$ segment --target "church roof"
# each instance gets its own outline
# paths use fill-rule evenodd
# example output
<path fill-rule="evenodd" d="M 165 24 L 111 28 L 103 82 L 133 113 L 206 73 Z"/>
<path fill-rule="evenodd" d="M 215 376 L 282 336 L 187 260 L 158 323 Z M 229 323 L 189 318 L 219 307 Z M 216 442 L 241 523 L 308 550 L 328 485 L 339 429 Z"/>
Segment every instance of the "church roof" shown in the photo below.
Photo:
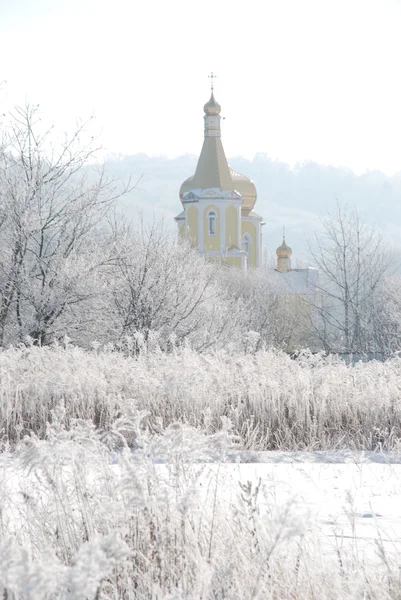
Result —
<path fill-rule="evenodd" d="M 262 221 L 263 221 L 263 218 L 254 211 L 242 206 L 241 209 L 242 216 L 254 218 L 258 219 Z"/>
<path fill-rule="evenodd" d="M 251 211 L 255 204 L 257 197 L 256 187 L 252 181 L 247 177 L 239 173 L 230 167 L 229 166 L 231 176 L 235 190 L 241 194 L 243 200 L 242 209 Z"/>
<path fill-rule="evenodd" d="M 180 220 L 185 220 L 185 211 L 180 212 L 174 219 L 177 221 Z"/>
<path fill-rule="evenodd" d="M 249 211 L 249 216 L 257 216 L 252 210 L 257 198 L 256 188 L 253 182 L 245 176 L 237 172 L 228 165 L 221 139 L 216 137 L 205 137 L 195 174 L 184 181 L 180 189 L 180 196 L 182 201 L 184 194 L 193 189 L 206 188 L 215 188 L 235 190 L 242 195 L 242 208 L 243 212 Z"/>
<path fill-rule="evenodd" d="M 277 248 L 276 253 L 277 257 L 282 258 L 288 259 L 291 258 L 292 254 L 292 249 L 287 245 L 285 240 L 285 236 L 283 236 L 283 241 L 281 245 Z"/>
<path fill-rule="evenodd" d="M 192 189 L 209 188 L 216 188 L 232 190 L 235 189 L 233 183 L 220 137 L 205 137 L 195 174 L 186 180 L 181 187 L 180 192 L 181 198 L 188 191 Z"/>
<path fill-rule="evenodd" d="M 268 275 L 271 279 L 272 283 L 276 282 L 278 284 L 272 288 L 277 295 L 310 295 L 318 292 L 319 272 L 316 268 L 310 267 L 300 269 L 296 269 L 286 272 L 281 272 L 274 270 L 268 271 Z"/>
<path fill-rule="evenodd" d="M 237 192 L 233 190 L 222 189 L 217 187 L 212 188 L 189 189 L 191 190 L 185 193 L 182 198 L 182 202 L 190 202 L 199 200 L 207 198 L 208 199 L 228 199 L 240 201 L 242 196 Z"/>

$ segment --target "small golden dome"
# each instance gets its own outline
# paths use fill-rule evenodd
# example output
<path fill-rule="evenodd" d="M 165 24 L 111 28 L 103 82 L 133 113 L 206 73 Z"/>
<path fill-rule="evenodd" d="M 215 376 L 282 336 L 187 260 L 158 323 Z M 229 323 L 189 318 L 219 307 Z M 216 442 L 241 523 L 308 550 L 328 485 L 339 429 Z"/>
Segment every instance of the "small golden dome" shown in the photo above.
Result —
<path fill-rule="evenodd" d="M 221 106 L 217 103 L 214 97 L 213 91 L 212 91 L 210 99 L 204 106 L 204 111 L 206 115 L 216 115 L 220 114 L 221 110 Z"/>
<path fill-rule="evenodd" d="M 277 257 L 280 258 L 286 259 L 290 259 L 292 255 L 292 249 L 286 244 L 285 239 L 285 235 L 281 246 L 277 248 L 276 253 Z"/>

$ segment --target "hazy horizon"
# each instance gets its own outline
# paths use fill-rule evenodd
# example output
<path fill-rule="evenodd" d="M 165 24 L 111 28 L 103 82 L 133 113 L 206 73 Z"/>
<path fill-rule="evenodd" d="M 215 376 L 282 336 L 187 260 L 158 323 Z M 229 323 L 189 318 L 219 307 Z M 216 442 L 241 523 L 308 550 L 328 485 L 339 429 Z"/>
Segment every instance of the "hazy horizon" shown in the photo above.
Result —
<path fill-rule="evenodd" d="M 357 209 L 359 213 L 369 224 L 378 228 L 387 239 L 387 245 L 399 253 L 401 228 L 401 172 L 389 177 L 380 171 L 370 171 L 358 176 L 350 169 L 323 165 L 309 160 L 292 168 L 287 164 L 274 160 L 262 153 L 250 160 L 244 157 L 228 157 L 229 165 L 253 180 L 256 186 L 258 197 L 255 207 L 256 212 L 264 218 L 263 241 L 266 255 L 275 258 L 275 249 L 281 244 L 283 226 L 285 226 L 287 240 L 293 251 L 293 263 L 309 261 L 305 237 L 320 228 L 320 218 L 335 210 L 337 201 Z M 162 156 L 149 156 L 144 153 L 133 155 L 110 155 L 106 162 L 107 171 L 114 177 L 127 181 L 130 175 L 133 182 L 140 181 L 132 192 L 122 199 L 120 204 L 127 215 L 134 216 L 139 211 L 151 219 L 153 214 L 164 216 L 167 227 L 175 231 L 176 225 L 173 218 L 183 209 L 178 196 L 181 182 L 194 173 L 198 157 L 194 154 L 173 158 Z"/>

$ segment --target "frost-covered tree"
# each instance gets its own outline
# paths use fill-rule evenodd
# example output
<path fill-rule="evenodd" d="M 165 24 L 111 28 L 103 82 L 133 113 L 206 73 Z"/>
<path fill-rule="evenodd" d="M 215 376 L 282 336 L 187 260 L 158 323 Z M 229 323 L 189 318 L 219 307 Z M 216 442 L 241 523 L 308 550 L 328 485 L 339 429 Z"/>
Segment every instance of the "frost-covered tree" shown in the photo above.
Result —
<path fill-rule="evenodd" d="M 55 149 L 50 131 L 41 132 L 37 108 L 28 106 L 16 110 L 8 125 L 4 128 L 0 160 L 0 344 L 31 338 L 35 343 L 45 344 L 74 328 L 81 318 L 77 313 L 77 307 L 89 300 L 97 293 L 96 285 L 99 267 L 111 259 L 112 245 L 104 239 L 102 229 L 106 216 L 113 206 L 117 195 L 115 184 L 106 178 L 103 171 L 83 171 L 82 167 L 93 157 L 94 149 L 92 144 L 86 145 L 81 143 L 85 125 L 79 125 L 73 137 L 67 138 Z"/>
<path fill-rule="evenodd" d="M 401 350 L 401 278 L 398 274 L 384 278 L 377 293 L 379 308 L 375 311 L 372 326 L 376 348 L 381 352 L 383 356 L 388 356 Z"/>
<path fill-rule="evenodd" d="M 313 302 L 314 317 L 312 323 L 322 346 L 328 351 L 363 352 L 374 350 L 377 346 L 374 333 L 376 316 L 381 309 L 381 285 L 392 268 L 393 260 L 386 252 L 379 232 L 367 224 L 356 211 L 338 204 L 336 212 L 322 219 L 322 231 L 315 234 L 314 238 L 308 241 L 312 259 L 319 270 L 320 289 L 319 302 Z"/>
<path fill-rule="evenodd" d="M 239 304 L 239 324 L 242 334 L 242 344 L 247 350 L 251 347 L 256 351 L 264 345 L 277 347 L 288 352 L 308 344 L 309 314 L 307 303 L 299 296 L 295 295 L 284 279 L 276 278 L 276 273 L 262 269 L 251 269 L 246 272 L 231 270 L 224 274 L 224 280 L 231 297 L 236 299 Z M 249 334 L 253 334 L 253 344 L 250 344 Z"/>

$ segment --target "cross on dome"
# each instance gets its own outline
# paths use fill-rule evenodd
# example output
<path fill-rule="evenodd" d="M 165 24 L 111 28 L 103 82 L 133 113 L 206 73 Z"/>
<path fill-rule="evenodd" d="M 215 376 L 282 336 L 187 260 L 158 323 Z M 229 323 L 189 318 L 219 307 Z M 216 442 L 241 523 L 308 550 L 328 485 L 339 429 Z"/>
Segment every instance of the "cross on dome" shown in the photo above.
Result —
<path fill-rule="evenodd" d="M 211 81 L 211 90 L 213 93 L 214 87 L 214 80 L 217 76 L 212 72 L 211 73 L 208 77 Z"/>

